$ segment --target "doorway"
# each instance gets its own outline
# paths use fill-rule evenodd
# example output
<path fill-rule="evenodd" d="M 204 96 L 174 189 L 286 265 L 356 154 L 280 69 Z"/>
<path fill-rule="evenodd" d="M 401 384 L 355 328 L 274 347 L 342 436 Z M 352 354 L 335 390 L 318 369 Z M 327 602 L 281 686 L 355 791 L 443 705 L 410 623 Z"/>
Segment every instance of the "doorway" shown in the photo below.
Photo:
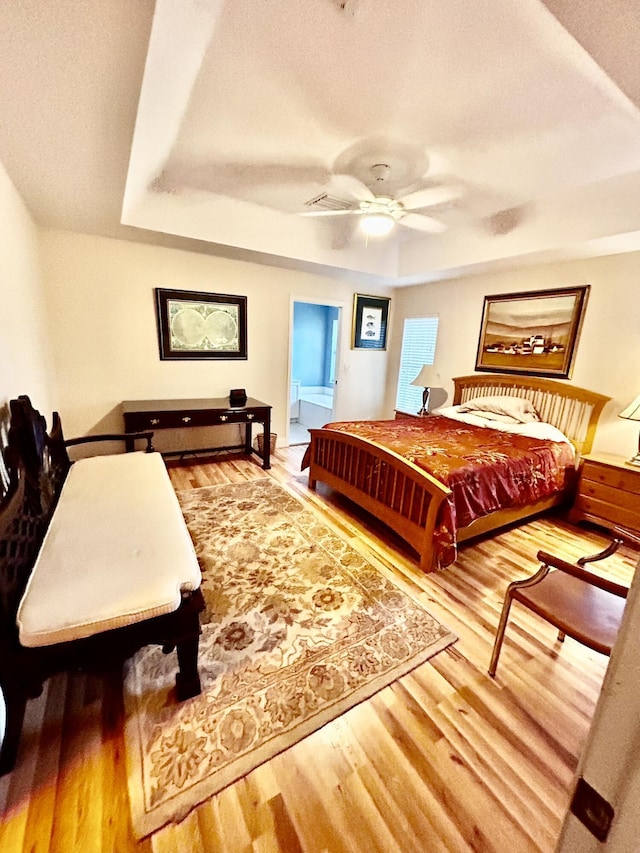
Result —
<path fill-rule="evenodd" d="M 341 315 L 341 306 L 299 300 L 294 300 L 293 305 L 293 314 L 291 338 L 291 377 L 289 401 L 290 418 L 289 425 L 289 445 L 309 443 L 309 428 L 320 428 L 333 419 L 337 386 L 338 347 Z"/>

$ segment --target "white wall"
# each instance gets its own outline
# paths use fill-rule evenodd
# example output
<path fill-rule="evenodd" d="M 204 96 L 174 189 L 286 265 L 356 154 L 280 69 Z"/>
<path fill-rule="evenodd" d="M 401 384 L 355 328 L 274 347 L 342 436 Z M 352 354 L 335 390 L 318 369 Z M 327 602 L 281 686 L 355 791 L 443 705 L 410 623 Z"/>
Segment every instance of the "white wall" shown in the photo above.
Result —
<path fill-rule="evenodd" d="M 436 363 L 441 376 L 445 378 L 449 404 L 453 393 L 452 377 L 474 373 L 476 354 L 485 295 L 591 284 L 590 293 L 570 383 L 612 397 L 601 417 L 593 450 L 615 453 L 627 457 L 635 453 L 638 443 L 638 424 L 617 418 L 617 414 L 640 392 L 640 252 L 593 259 L 585 259 L 468 277 L 405 288 L 394 292 L 392 333 L 395 343 L 401 340 L 403 322 L 406 317 L 438 314 L 440 318 Z M 392 379 L 387 390 L 386 413 L 391 413 L 395 400 L 395 380 L 400 359 L 397 345 L 389 356 L 389 374 Z"/>
<path fill-rule="evenodd" d="M 345 307 L 341 336 L 342 370 L 340 376 L 340 418 L 368 418 L 382 415 L 388 353 L 351 350 L 349 336 L 354 287 L 337 279 L 182 251 L 50 230 L 42 234 L 42 255 L 47 284 L 47 309 L 52 331 L 55 370 L 59 380 L 56 402 L 67 436 L 122 428 L 119 406 L 122 400 L 224 397 L 232 387 L 244 387 L 249 395 L 272 405 L 273 429 L 282 440 L 288 427 L 289 349 L 292 298 L 319 297 Z M 247 295 L 248 299 L 248 359 L 244 361 L 205 360 L 161 361 L 159 357 L 154 298 L 155 287 Z M 195 430 L 183 436 L 156 433 L 155 445 L 160 449 L 179 446 L 196 446 Z M 203 444 L 219 444 L 210 431 Z"/>
<path fill-rule="evenodd" d="M 53 376 L 50 369 L 51 364 L 47 329 L 44 312 L 37 229 L 1 163 L 0 165 L 0 408 L 4 407 L 12 397 L 22 393 L 28 393 L 37 407 L 47 416 L 50 411 L 50 402 L 54 397 Z"/>
<path fill-rule="evenodd" d="M 606 842 L 600 842 L 568 809 L 555 853 L 637 853 L 639 848 L 640 780 L 640 693 L 638 686 L 640 679 L 640 636 L 636 627 L 640 621 L 640 572 L 636 570 L 630 589 L 623 617 L 595 711 L 587 742 L 584 747 L 576 773 L 576 781 L 580 776 L 599 793 L 613 808 L 614 816 Z"/>

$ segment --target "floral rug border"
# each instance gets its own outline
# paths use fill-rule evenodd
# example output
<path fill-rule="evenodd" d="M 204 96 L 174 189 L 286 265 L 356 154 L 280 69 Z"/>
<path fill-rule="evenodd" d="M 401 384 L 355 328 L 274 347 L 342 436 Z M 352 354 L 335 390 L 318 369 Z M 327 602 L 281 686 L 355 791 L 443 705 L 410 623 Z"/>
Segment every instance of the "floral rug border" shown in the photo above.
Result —
<path fill-rule="evenodd" d="M 217 677 L 215 667 L 225 652 L 220 650 L 221 626 L 215 621 L 203 625 L 200 648 L 200 667 L 204 693 L 179 705 L 173 698 L 174 655 L 164 656 L 157 647 L 146 647 L 129 663 L 125 679 L 126 737 L 130 800 L 134 831 L 141 838 L 171 821 L 179 821 L 200 803 L 420 665 L 455 641 L 456 637 L 398 585 L 386 578 L 374 565 L 329 528 L 314 511 L 273 480 L 263 479 L 246 483 L 210 486 L 178 494 L 203 567 L 203 587 L 207 580 L 207 546 L 201 543 L 210 522 L 203 513 L 212 497 L 233 516 L 235 500 L 264 512 L 273 505 L 272 515 L 285 514 L 279 526 L 299 538 L 308 553 L 303 551 L 304 567 L 311 559 L 323 559 L 326 574 L 341 572 L 346 596 L 351 584 L 361 586 L 362 610 L 349 613 L 348 634 L 337 638 L 334 645 L 322 645 L 324 638 L 318 633 L 318 648 L 313 648 L 313 630 L 302 638 L 307 645 L 292 665 L 252 667 L 253 656 L 245 668 L 240 667 L 237 695 L 232 680 L 235 669 Z M 155 737 L 155 760 L 153 788 L 143 732 Z M 329 609 L 322 625 L 333 615 L 331 600 L 322 601 L 323 586 L 312 595 Z M 171 765 L 163 778 L 161 751 Z M 229 637 L 238 623 L 231 621 L 226 630 Z M 272 621 L 281 614 L 268 613 Z"/>

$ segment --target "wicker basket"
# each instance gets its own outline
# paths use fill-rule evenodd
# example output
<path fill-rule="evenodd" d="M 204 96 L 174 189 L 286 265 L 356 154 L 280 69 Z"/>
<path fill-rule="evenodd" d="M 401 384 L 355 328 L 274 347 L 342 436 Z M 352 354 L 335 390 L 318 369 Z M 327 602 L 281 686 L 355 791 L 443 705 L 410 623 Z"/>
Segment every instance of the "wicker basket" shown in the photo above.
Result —
<path fill-rule="evenodd" d="M 262 459 L 264 456 L 264 433 L 259 433 L 253 441 L 253 448 Z M 273 433 L 270 433 L 270 455 L 274 454 L 276 448 L 277 434 Z"/>

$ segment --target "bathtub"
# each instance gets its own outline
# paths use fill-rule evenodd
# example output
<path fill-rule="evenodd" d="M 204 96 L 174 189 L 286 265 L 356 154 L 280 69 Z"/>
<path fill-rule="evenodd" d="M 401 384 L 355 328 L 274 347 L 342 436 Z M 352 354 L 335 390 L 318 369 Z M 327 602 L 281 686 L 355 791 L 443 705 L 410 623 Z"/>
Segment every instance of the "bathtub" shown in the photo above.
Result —
<path fill-rule="evenodd" d="M 320 387 L 301 387 L 299 398 L 299 411 L 298 422 L 308 428 L 320 428 L 332 419 L 333 401 L 333 389 Z"/>

